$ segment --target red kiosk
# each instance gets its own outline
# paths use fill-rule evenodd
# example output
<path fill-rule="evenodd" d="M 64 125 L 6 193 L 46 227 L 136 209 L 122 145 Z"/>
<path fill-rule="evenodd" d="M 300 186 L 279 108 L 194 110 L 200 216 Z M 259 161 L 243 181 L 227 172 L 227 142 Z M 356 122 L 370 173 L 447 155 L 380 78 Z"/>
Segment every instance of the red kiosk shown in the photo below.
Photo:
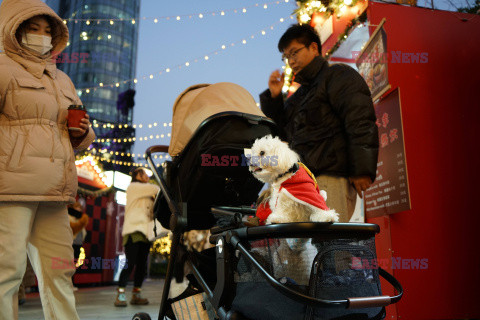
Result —
<path fill-rule="evenodd" d="M 365 197 L 366 222 L 380 224 L 381 232 L 376 241 L 379 263 L 399 280 L 405 291 L 401 301 L 387 308 L 387 319 L 471 319 L 480 317 L 480 310 L 477 300 L 480 283 L 480 258 L 475 244 L 480 243 L 476 238 L 479 218 L 474 201 L 478 187 L 474 187 L 480 179 L 477 156 L 476 123 L 480 117 L 479 89 L 480 64 L 474 61 L 480 55 L 480 16 L 387 3 L 358 1 L 354 6 L 349 6 L 340 17 L 333 13 L 331 25 L 322 28 L 328 37 L 322 46 L 323 55 L 329 57 L 331 62 L 358 63 L 361 56 L 375 40 L 365 43 L 361 52 L 339 55 L 334 53 L 332 48 L 342 49 L 338 42 L 350 36 L 351 30 L 345 34 L 350 22 L 364 11 L 370 38 L 383 22 L 383 30 L 378 30 L 378 41 L 383 42 L 385 52 L 381 55 L 388 70 L 384 70 L 387 85 L 382 87 L 375 103 L 381 140 L 379 170 L 376 181 Z M 310 24 L 325 23 L 321 12 L 311 16 Z M 387 283 L 382 283 L 384 294 L 393 294 Z M 368 74 L 364 74 L 368 84 Z"/>
<path fill-rule="evenodd" d="M 107 185 L 101 175 L 101 171 L 96 165 L 95 161 L 88 157 L 82 160 L 76 161 L 79 186 L 79 196 L 85 200 L 85 210 L 89 217 L 89 222 L 86 228 L 87 235 L 82 246 L 85 254 L 85 259 L 82 265 L 78 267 L 74 277 L 74 284 L 86 284 L 91 285 L 112 283 L 114 279 L 114 272 L 118 263 L 116 259 L 122 251 L 120 229 L 123 223 L 123 218 L 124 206 L 117 203 L 114 197 L 115 192 Z"/>

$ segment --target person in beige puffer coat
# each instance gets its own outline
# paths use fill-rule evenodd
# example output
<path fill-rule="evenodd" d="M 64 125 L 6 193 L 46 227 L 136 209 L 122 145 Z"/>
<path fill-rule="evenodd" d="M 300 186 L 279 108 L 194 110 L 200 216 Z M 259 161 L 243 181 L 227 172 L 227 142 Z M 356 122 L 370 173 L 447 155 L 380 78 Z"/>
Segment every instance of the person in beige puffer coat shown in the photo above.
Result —
<path fill-rule="evenodd" d="M 156 223 L 153 214 L 153 210 L 154 200 L 160 189 L 157 185 L 148 183 L 150 178 L 143 168 L 137 168 L 131 171 L 132 178 L 131 182 L 126 191 L 127 203 L 125 209 L 124 221 L 122 231 L 123 241 L 123 245 L 125 249 L 126 263 L 120 275 L 118 285 L 117 294 L 114 305 L 118 307 L 127 307 L 125 289 L 133 269 L 135 269 L 134 284 L 130 304 L 137 305 L 144 305 L 149 303 L 148 299 L 142 297 L 141 290 L 147 268 L 147 261 L 150 248 L 154 237 L 151 233 L 154 224 Z M 157 226 L 161 229 L 161 225 Z"/>
<path fill-rule="evenodd" d="M 73 84 L 66 74 L 56 69 L 55 56 L 66 47 L 68 40 L 68 30 L 61 19 L 42 0 L 3 0 L 0 6 L 0 101 L 0 308 L 0 319 L 18 319 L 17 293 L 26 267 L 27 253 L 37 276 L 45 319 L 79 319 L 76 311 L 71 278 L 74 272 L 72 243 L 73 237 L 67 212 L 67 204 L 74 202 L 77 188 L 74 148 L 78 150 L 87 148 L 95 138 L 88 116 L 83 119 L 80 131 L 69 131 L 66 125 L 67 109 L 69 105 L 81 103 Z"/>

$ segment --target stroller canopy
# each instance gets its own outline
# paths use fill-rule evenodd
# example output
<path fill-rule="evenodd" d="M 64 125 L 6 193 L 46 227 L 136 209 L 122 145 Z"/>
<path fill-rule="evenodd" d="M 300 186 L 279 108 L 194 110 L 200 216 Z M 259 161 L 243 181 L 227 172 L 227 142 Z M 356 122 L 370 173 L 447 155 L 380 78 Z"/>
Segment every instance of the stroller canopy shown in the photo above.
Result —
<path fill-rule="evenodd" d="M 257 106 L 254 99 L 248 91 L 242 87 L 233 83 L 224 82 L 213 84 L 199 84 L 191 86 L 179 95 L 174 104 L 173 110 L 172 133 L 169 149 L 169 154 L 173 157 L 180 154 L 191 138 L 196 130 L 203 121 L 211 116 L 221 112 L 233 111 L 266 117 L 263 113 Z"/>

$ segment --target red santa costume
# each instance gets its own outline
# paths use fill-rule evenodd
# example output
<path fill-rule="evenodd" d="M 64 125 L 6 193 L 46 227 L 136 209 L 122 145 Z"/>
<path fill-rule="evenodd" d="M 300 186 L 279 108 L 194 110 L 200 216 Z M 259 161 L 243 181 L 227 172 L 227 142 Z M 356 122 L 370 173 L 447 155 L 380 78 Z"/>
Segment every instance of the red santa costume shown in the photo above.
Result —
<path fill-rule="evenodd" d="M 295 201 L 307 206 L 311 206 L 326 211 L 330 210 L 326 204 L 325 198 L 322 195 L 316 182 L 315 178 L 308 168 L 303 163 L 298 163 L 299 167 L 297 171 L 280 185 L 279 192 L 283 192 L 290 198 Z M 261 225 L 265 224 L 265 221 L 272 212 L 272 211 L 267 201 L 260 204 L 257 208 L 256 215 L 259 219 Z"/>

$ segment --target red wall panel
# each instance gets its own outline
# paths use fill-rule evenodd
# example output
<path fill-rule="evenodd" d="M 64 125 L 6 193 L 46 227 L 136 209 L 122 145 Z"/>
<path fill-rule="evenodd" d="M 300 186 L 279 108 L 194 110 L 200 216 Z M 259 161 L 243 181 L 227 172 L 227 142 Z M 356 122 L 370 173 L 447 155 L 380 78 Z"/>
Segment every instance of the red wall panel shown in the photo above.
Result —
<path fill-rule="evenodd" d="M 480 66 L 477 60 L 480 55 L 480 16 L 371 2 L 368 9 L 370 24 L 377 24 L 386 17 L 387 51 L 400 51 L 404 53 L 428 53 L 427 63 L 389 63 L 389 78 L 392 88 L 400 87 L 400 92 L 408 173 L 412 210 L 390 215 L 389 231 L 391 238 L 380 240 L 390 242 L 395 256 L 407 259 L 428 259 L 428 270 L 401 269 L 392 270 L 405 289 L 404 298 L 397 305 L 398 316 L 404 319 L 443 319 L 480 318 L 480 309 L 476 300 L 480 283 L 480 257 L 478 253 L 478 230 L 479 215 L 475 200 L 478 190 L 479 172 L 477 123 L 479 118 Z M 390 245 L 382 242 L 379 247 Z"/>

